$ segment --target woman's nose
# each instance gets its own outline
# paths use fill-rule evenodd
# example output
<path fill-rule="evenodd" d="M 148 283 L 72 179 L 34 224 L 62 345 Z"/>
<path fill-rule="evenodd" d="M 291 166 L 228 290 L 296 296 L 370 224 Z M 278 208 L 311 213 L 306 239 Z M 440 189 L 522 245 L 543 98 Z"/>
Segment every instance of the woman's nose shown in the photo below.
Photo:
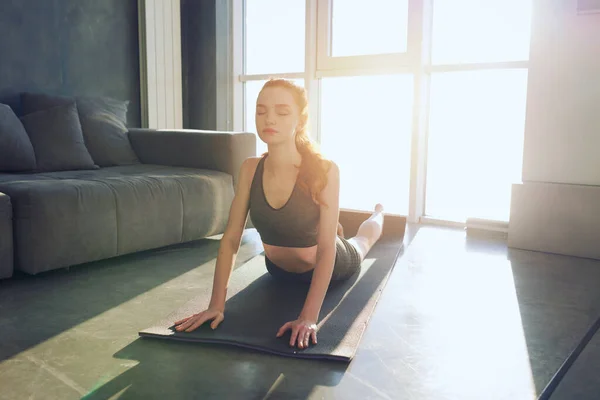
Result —
<path fill-rule="evenodd" d="M 268 124 L 274 124 L 275 122 L 274 114 L 267 111 L 265 121 Z"/>

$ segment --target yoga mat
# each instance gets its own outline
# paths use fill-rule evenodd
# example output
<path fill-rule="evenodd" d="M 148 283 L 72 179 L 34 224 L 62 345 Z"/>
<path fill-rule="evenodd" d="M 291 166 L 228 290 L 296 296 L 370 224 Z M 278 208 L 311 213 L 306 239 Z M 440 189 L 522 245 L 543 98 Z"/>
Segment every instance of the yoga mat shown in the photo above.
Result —
<path fill-rule="evenodd" d="M 173 322 L 204 310 L 210 301 L 211 287 L 207 286 L 201 294 L 151 327 L 139 332 L 139 336 L 154 338 L 203 343 L 215 343 L 242 347 L 283 356 L 318 359 L 328 359 L 348 362 L 353 358 L 374 309 L 402 247 L 402 238 L 382 238 L 371 250 L 361 265 L 361 270 L 347 281 L 332 282 L 325 298 L 318 323 L 317 345 L 311 344 L 307 350 L 289 347 L 290 331 L 279 338 L 275 337 L 278 330 L 285 322 L 297 319 L 303 305 L 309 288 L 309 283 L 278 281 L 267 272 L 263 255 L 257 256 L 233 271 L 229 286 L 225 312 L 225 319 L 216 330 L 212 330 L 208 322 L 191 333 L 175 332 Z"/>

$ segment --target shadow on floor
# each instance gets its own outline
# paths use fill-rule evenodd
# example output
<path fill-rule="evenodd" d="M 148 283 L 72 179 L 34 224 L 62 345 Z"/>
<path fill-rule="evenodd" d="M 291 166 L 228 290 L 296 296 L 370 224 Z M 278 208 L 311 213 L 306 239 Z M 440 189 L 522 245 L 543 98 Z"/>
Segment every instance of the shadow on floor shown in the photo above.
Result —
<path fill-rule="evenodd" d="M 98 387 L 90 392 L 84 399 L 106 399 L 119 393 L 119 399 L 162 398 L 198 398 L 207 399 L 242 398 L 246 399 L 281 398 L 307 398 L 316 386 L 337 386 L 348 366 L 345 362 L 319 361 L 285 358 L 251 351 L 237 350 L 228 346 L 174 342 L 167 343 L 159 340 L 138 339 L 117 353 L 114 357 L 132 360 L 139 360 L 139 364 L 106 383 L 99 383 Z"/>
<path fill-rule="evenodd" d="M 0 330 L 2 334 L 0 345 L 0 361 L 5 360 L 123 303 L 164 283 L 203 265 L 208 268 L 214 268 L 214 260 L 218 252 L 219 240 L 204 239 L 198 241 L 147 251 L 43 273 L 33 276 L 18 274 L 14 278 L 0 281 Z M 236 264 L 241 265 L 252 256 L 238 257 Z M 246 234 L 242 243 L 248 241 L 247 236 L 252 236 L 251 232 Z"/>
<path fill-rule="evenodd" d="M 531 251 L 508 248 L 505 256 L 511 264 L 515 291 L 518 302 L 527 349 L 531 359 L 531 370 L 537 393 L 541 393 L 569 355 L 579 344 L 600 313 L 600 292 L 597 287 L 600 282 L 600 261 Z"/>

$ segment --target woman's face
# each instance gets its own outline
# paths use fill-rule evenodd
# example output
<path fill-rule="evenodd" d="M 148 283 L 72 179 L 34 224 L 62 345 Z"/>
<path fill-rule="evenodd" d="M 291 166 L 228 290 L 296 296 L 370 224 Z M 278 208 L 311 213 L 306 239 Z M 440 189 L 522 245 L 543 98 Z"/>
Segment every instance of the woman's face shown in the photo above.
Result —
<path fill-rule="evenodd" d="M 299 111 L 292 94 L 288 89 L 280 87 L 271 87 L 263 89 L 258 97 L 256 107 L 256 128 L 260 139 L 268 145 L 282 143 L 294 138 L 294 136 L 299 119 Z"/>

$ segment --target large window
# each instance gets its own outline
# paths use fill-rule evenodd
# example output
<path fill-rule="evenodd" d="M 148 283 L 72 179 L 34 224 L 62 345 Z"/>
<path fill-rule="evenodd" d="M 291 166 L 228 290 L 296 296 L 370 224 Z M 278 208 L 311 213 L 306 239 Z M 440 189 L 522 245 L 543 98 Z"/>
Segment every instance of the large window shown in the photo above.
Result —
<path fill-rule="evenodd" d="M 511 184 L 519 180 L 521 173 L 527 73 L 525 69 L 491 70 L 437 73 L 432 76 L 431 87 L 426 195 L 426 214 L 432 217 L 462 222 L 469 217 L 503 221 L 508 221 L 510 202 Z"/>
<path fill-rule="evenodd" d="M 407 48 L 407 20 L 408 0 L 370 0 L 369 7 L 359 6 L 353 1 L 333 1 L 331 17 L 331 52 L 333 57 L 398 53 L 405 52 Z M 360 21 L 360 27 L 357 26 L 357 21 Z"/>
<path fill-rule="evenodd" d="M 404 214 L 408 213 L 411 129 L 413 87 L 411 75 L 378 75 L 371 76 L 335 77 L 323 78 L 321 96 L 321 147 L 324 153 L 338 164 L 341 176 L 340 189 L 340 207 L 347 209 L 371 210 L 378 201 L 386 205 L 386 210 L 391 213 Z"/>
<path fill-rule="evenodd" d="M 284 77 L 293 79 L 307 88 L 311 105 L 312 132 L 325 156 L 334 160 L 341 168 L 341 208 L 371 210 L 376 202 L 383 202 L 388 212 L 405 215 L 415 222 L 424 218 L 459 221 L 472 217 L 508 221 L 511 184 L 519 180 L 521 169 L 532 0 L 371 0 L 366 7 L 362 2 L 336 0 L 245 0 L 243 73 L 237 79 L 244 88 L 244 130 L 255 131 L 254 106 L 259 90 L 269 77 Z M 258 154 L 266 151 L 265 145 L 259 141 Z"/>
<path fill-rule="evenodd" d="M 531 0 L 435 0 L 433 4 L 432 43 L 432 64 L 494 63 L 529 60 L 531 13 Z"/>
<path fill-rule="evenodd" d="M 431 66 L 429 99 L 428 142 L 425 215 L 445 220 L 464 221 L 470 217 L 504 221 L 508 221 L 512 183 L 519 181 L 521 174 L 527 79 L 527 61 L 529 56 L 531 1 L 521 0 L 483 1 L 475 0 L 436 0 L 433 4 Z"/>
<path fill-rule="evenodd" d="M 305 0 L 250 0 L 245 2 L 245 42 L 246 46 L 245 59 L 245 74 L 270 74 L 286 72 L 304 72 L 305 56 Z"/>

